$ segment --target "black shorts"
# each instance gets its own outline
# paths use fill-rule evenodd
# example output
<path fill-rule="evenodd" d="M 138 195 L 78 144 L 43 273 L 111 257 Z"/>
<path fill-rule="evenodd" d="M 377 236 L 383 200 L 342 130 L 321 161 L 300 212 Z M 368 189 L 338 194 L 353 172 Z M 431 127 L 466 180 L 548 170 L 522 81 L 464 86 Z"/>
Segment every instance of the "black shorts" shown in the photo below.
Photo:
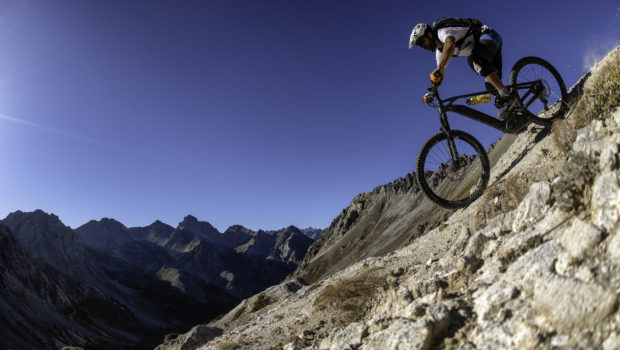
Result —
<path fill-rule="evenodd" d="M 493 30 L 481 35 L 479 39 L 475 41 L 473 52 L 468 58 L 468 62 L 471 68 L 478 74 L 485 77 L 493 72 L 497 72 L 501 79 L 502 71 L 502 59 L 501 54 L 502 40 L 498 33 Z"/>

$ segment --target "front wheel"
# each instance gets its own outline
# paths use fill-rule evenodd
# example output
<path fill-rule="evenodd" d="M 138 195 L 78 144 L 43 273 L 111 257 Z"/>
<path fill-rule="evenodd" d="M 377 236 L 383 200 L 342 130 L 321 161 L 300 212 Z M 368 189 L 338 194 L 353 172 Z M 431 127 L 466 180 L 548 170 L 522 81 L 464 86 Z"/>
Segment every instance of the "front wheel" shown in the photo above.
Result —
<path fill-rule="evenodd" d="M 418 183 L 429 199 L 443 207 L 450 208 L 459 208 L 467 206 L 480 196 L 486 187 L 490 176 L 490 168 L 487 153 L 479 142 L 472 136 L 462 131 L 452 130 L 449 139 L 447 134 L 442 132 L 435 135 L 426 142 L 419 153 L 416 167 Z"/>
<path fill-rule="evenodd" d="M 537 57 L 526 57 L 521 59 L 514 65 L 510 74 L 510 85 L 526 83 L 527 87 L 521 88 L 517 90 L 523 106 L 527 111 L 526 116 L 533 122 L 540 125 L 550 125 L 552 121 L 562 116 L 567 109 L 567 91 L 563 80 L 557 70 L 549 62 Z"/>

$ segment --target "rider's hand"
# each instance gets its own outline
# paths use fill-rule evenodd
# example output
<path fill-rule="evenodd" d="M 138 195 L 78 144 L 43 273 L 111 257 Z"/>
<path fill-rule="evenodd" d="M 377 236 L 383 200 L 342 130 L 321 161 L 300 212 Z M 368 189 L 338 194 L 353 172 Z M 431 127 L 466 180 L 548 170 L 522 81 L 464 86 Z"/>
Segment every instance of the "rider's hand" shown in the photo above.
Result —
<path fill-rule="evenodd" d="M 443 80 L 443 73 L 440 69 L 436 69 L 430 74 L 431 84 L 434 87 L 439 87 L 441 84 Z"/>

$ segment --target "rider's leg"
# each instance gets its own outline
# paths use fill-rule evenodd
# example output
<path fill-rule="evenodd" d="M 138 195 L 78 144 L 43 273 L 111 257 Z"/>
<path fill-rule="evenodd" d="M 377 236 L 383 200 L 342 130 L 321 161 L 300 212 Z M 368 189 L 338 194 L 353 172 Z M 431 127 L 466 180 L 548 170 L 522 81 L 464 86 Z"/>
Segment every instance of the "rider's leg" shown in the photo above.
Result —
<path fill-rule="evenodd" d="M 468 62 L 471 68 L 478 74 L 485 78 L 485 81 L 498 91 L 502 91 L 505 87 L 501 80 L 501 58 L 496 57 L 500 52 L 501 48 L 496 46 L 493 41 L 484 39 L 476 42 L 473 52 L 468 58 Z M 495 66 L 500 64 L 500 67 Z"/>
<path fill-rule="evenodd" d="M 501 81 L 501 40 L 498 47 L 496 44 L 497 40 L 492 40 L 485 38 L 486 33 L 476 43 L 472 55 L 468 58 L 468 62 L 472 68 L 497 90 L 499 95 L 496 100 L 496 105 L 499 109 L 498 118 L 505 119 L 510 117 L 512 111 L 518 100 Z"/>
<path fill-rule="evenodd" d="M 494 71 L 490 73 L 485 77 L 485 81 L 486 81 L 492 85 L 496 90 L 501 91 L 505 88 L 498 73 L 499 72 Z"/>
<path fill-rule="evenodd" d="M 501 80 L 502 62 L 501 52 L 502 42 L 501 36 L 495 30 L 490 30 L 482 34 L 474 44 L 474 47 L 471 55 L 468 59 L 468 62 L 473 70 L 478 74 L 484 77 L 486 82 L 492 86 L 499 92 L 507 91 Z"/>

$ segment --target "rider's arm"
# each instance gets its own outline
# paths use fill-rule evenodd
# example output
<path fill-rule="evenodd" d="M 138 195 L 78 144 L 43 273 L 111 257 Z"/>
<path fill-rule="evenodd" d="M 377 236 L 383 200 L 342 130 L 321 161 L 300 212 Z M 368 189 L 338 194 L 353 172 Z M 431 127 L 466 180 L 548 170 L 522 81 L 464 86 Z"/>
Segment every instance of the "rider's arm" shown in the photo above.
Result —
<path fill-rule="evenodd" d="M 455 36 L 448 36 L 443 44 L 443 48 L 438 62 L 437 69 L 440 69 L 444 73 L 446 68 L 448 63 L 452 57 L 456 48 L 455 40 Z"/>

